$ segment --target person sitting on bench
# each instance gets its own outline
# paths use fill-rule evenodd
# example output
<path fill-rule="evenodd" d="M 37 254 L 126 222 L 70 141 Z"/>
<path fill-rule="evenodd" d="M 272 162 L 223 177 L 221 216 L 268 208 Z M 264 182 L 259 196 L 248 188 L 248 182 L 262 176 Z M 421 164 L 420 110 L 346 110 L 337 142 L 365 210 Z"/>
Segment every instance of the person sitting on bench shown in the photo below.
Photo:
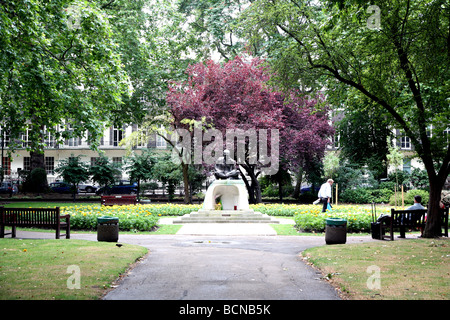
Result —
<path fill-rule="evenodd" d="M 417 196 L 414 196 L 414 204 L 406 209 L 409 210 L 420 210 L 427 209 L 421 205 L 422 199 L 423 198 L 419 195 L 415 195 Z"/>

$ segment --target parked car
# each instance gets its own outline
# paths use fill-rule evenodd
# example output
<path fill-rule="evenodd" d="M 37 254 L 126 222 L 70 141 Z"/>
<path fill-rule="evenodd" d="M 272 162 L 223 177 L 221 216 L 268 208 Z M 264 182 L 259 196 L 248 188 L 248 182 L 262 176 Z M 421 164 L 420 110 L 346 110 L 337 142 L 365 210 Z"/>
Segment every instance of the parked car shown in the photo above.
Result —
<path fill-rule="evenodd" d="M 88 184 L 80 184 L 78 187 L 78 191 L 80 192 L 93 193 L 97 191 L 98 188 L 99 187 Z"/>
<path fill-rule="evenodd" d="M 135 182 L 131 183 L 127 181 L 120 181 L 119 183 L 98 189 L 96 192 L 97 195 L 106 194 L 110 195 L 111 194 L 137 194 L 137 183 Z"/>
<path fill-rule="evenodd" d="M 53 192 L 62 193 L 72 193 L 72 185 L 68 183 L 64 182 L 52 182 L 54 183 L 50 183 L 49 187 Z"/>
<path fill-rule="evenodd" d="M 300 190 L 302 194 L 306 192 L 311 192 L 312 190 L 312 186 L 305 186 L 307 187 L 302 187 Z M 320 189 L 320 185 L 318 188 L 316 185 L 315 190 L 317 193 Z"/>
<path fill-rule="evenodd" d="M 5 181 L 0 184 L 0 193 L 5 194 L 16 194 L 18 191 L 18 186 L 10 182 Z"/>

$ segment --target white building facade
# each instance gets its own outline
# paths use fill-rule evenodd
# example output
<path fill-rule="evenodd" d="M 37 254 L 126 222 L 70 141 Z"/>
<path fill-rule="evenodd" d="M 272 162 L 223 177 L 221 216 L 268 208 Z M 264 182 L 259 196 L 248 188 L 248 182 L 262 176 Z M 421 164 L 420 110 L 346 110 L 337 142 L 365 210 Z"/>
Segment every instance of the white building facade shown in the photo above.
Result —
<path fill-rule="evenodd" d="M 81 160 L 88 164 L 93 164 L 99 156 L 99 151 L 92 150 L 86 139 L 76 138 L 67 139 L 64 143 L 58 144 L 50 137 L 46 137 L 45 142 L 48 147 L 44 150 L 45 166 L 47 177 L 49 183 L 60 180 L 55 171 L 61 160 L 65 160 L 73 156 L 81 156 Z M 8 147 L 11 141 L 9 136 L 2 132 L 0 127 L 0 144 L 2 147 L 2 165 L 4 173 L 4 180 L 18 180 L 20 170 L 30 170 L 30 154 L 26 149 L 29 142 L 27 133 L 23 134 L 19 141 L 19 147 L 14 150 L 10 157 L 8 154 Z M 137 124 L 120 128 L 111 127 L 106 129 L 100 142 L 99 150 L 109 159 L 113 162 L 123 164 L 127 152 L 125 147 L 120 145 L 120 141 L 138 129 Z M 143 150 L 147 148 L 167 149 L 166 141 L 160 136 L 154 134 L 149 137 L 149 141 L 145 144 L 140 144 L 134 148 Z M 122 172 L 122 179 L 127 179 L 126 173 Z"/>

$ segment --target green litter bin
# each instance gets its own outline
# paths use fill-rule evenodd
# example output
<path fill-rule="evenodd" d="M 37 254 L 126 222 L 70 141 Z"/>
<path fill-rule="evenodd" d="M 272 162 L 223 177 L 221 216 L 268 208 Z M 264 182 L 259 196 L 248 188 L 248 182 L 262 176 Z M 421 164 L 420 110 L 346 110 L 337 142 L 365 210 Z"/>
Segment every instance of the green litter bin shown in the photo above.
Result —
<path fill-rule="evenodd" d="M 325 238 L 326 244 L 344 244 L 346 243 L 347 231 L 347 220 L 339 218 L 327 218 L 326 221 Z"/>
<path fill-rule="evenodd" d="M 105 216 L 101 217 L 98 217 L 97 220 L 98 223 L 97 228 L 97 240 L 100 241 L 112 242 L 116 242 L 118 241 L 119 233 L 119 219 L 116 217 L 112 217 Z"/>

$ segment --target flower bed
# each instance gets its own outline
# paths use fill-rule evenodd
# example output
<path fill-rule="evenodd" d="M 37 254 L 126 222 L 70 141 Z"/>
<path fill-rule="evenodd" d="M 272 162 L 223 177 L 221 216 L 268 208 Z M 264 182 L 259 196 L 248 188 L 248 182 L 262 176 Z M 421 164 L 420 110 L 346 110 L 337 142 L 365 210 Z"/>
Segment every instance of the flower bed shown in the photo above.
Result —
<path fill-rule="evenodd" d="M 71 214 L 71 228 L 75 230 L 95 230 L 97 227 L 97 218 L 101 216 L 110 216 L 119 218 L 119 226 L 120 230 L 127 230 L 146 231 L 150 230 L 156 226 L 160 216 L 181 216 L 196 211 L 202 207 L 202 204 L 195 205 L 173 204 L 148 204 L 140 205 L 111 206 L 89 205 L 76 205 L 64 208 L 63 214 Z M 329 217 L 336 217 L 346 219 L 348 232 L 369 232 L 372 219 L 370 206 L 352 205 L 342 205 L 334 206 L 332 212 L 321 213 L 321 206 L 317 205 L 275 204 L 258 204 L 249 206 L 256 211 L 272 216 L 276 216 L 293 217 L 297 229 L 308 232 L 323 232 L 325 228 L 325 219 Z M 389 214 L 390 207 L 377 207 L 377 213 L 378 217 L 381 213 Z"/>
<path fill-rule="evenodd" d="M 70 222 L 72 230 L 96 230 L 97 226 L 97 218 L 103 216 L 119 217 L 119 230 L 132 231 L 145 231 L 150 230 L 155 227 L 160 217 L 144 205 L 106 206 L 95 205 L 81 206 L 74 206 L 63 208 L 63 214 L 71 214 Z"/>
<path fill-rule="evenodd" d="M 333 206 L 333 210 L 322 213 L 322 205 L 308 205 L 286 204 L 259 204 L 250 206 L 255 210 L 272 216 L 286 216 L 293 217 L 295 222 L 296 228 L 302 231 L 311 232 L 321 232 L 325 231 L 326 219 L 332 217 L 346 219 L 348 232 L 370 232 L 370 224 L 372 221 L 372 212 L 370 206 L 354 205 L 341 205 Z M 377 207 L 377 216 L 390 213 L 390 207 Z"/>

